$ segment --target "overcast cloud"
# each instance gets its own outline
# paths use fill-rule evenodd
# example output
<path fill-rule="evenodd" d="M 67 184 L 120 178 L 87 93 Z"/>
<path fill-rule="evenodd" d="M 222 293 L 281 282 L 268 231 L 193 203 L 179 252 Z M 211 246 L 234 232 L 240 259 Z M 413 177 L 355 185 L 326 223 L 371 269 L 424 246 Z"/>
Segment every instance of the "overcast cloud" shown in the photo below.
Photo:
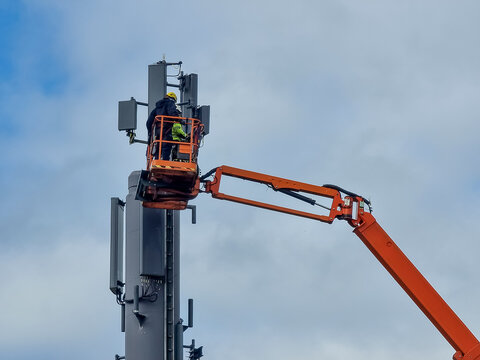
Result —
<path fill-rule="evenodd" d="M 480 3 L 473 1 L 257 1 L 134 1 L 86 0 L 79 2 L 59 0 L 25 1 L 3 0 L 0 4 L 0 154 L 0 184 L 4 193 L 0 205 L 0 273 L 1 285 L 0 358 L 10 360 L 43 359 L 56 360 L 107 359 L 124 352 L 119 308 L 108 289 L 110 196 L 126 197 L 128 173 L 146 166 L 142 145 L 128 145 L 128 139 L 117 131 L 117 102 L 133 97 L 142 102 L 147 100 L 147 65 L 166 57 L 168 61 L 183 60 L 186 73 L 199 73 L 199 102 L 211 105 L 211 129 L 199 158 L 202 171 L 224 164 L 316 184 L 334 183 L 370 198 L 378 221 L 476 335 L 480 335 L 478 264 L 480 202 L 479 139 L 480 48 L 478 44 Z M 187 298 L 195 298 L 195 328 L 184 335 L 186 343 L 194 336 L 209 360 L 318 358 L 367 360 L 450 359 L 454 351 L 343 222 L 330 225 L 216 200 L 203 195 L 192 202 L 198 206 L 198 224 L 190 225 L 188 213 L 182 214 L 182 303 L 185 318 Z M 270 196 L 266 188 L 251 190 L 254 195 Z M 146 137 L 143 127 L 138 132 L 140 138 Z M 139 114 L 141 127 L 146 113 Z"/>

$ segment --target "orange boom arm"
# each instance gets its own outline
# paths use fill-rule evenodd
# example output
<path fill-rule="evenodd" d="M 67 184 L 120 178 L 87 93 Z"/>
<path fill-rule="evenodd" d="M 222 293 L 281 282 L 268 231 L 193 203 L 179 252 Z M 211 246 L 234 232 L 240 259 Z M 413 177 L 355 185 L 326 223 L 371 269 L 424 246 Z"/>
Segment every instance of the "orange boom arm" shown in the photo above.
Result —
<path fill-rule="evenodd" d="M 354 232 L 423 312 L 455 350 L 453 360 L 480 360 L 480 343 L 455 313 L 381 227 L 371 213 L 365 209 L 365 205 L 369 206 L 369 202 L 360 196 L 331 185 L 317 186 L 263 174 L 226 166 L 222 166 L 215 169 L 213 180 L 206 180 L 214 171 L 210 172 L 200 179 L 204 184 L 204 192 L 210 193 L 212 197 L 317 220 L 322 222 L 331 223 L 336 219 L 344 219 L 354 228 Z M 316 201 L 298 193 L 302 192 L 330 199 L 332 203 L 328 214 L 324 215 L 296 210 L 271 204 L 220 193 L 220 185 L 222 176 L 228 176 L 268 185 L 274 190 L 316 205 Z M 341 193 L 347 194 L 342 199 Z"/>

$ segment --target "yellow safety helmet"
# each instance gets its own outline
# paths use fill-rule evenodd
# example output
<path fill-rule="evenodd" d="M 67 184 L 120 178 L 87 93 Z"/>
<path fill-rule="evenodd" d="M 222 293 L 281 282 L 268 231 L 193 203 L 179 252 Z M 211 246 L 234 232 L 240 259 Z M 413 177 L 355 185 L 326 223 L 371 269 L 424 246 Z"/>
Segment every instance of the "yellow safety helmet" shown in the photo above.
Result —
<path fill-rule="evenodd" d="M 175 102 L 177 101 L 177 97 L 175 93 L 174 92 L 170 92 L 166 94 L 166 96 L 171 98 L 175 100 Z"/>

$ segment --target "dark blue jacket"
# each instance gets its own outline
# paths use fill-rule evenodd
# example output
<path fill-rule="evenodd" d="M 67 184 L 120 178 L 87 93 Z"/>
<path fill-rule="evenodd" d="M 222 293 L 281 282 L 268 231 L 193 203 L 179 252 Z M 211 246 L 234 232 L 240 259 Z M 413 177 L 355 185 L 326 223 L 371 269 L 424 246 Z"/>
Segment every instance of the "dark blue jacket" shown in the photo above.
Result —
<path fill-rule="evenodd" d="M 164 99 L 157 101 L 155 109 L 153 109 L 148 118 L 146 125 L 148 132 L 148 138 L 150 139 L 152 128 L 154 121 L 155 117 L 159 115 L 170 116 L 176 116 L 174 117 L 180 116 L 180 112 L 178 110 L 175 105 L 175 101 L 169 97 L 165 97 Z M 163 134 L 167 134 L 172 127 L 173 123 L 164 123 Z"/>

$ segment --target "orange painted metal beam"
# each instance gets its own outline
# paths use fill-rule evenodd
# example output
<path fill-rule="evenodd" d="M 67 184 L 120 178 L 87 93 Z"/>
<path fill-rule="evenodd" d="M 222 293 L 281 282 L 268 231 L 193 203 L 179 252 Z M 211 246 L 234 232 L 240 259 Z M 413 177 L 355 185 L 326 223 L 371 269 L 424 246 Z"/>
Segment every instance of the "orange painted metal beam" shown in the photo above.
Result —
<path fill-rule="evenodd" d="M 454 357 L 455 360 L 480 359 L 479 342 L 462 321 L 394 242 L 376 221 L 371 213 L 363 213 L 362 218 L 362 223 L 354 229 L 354 232 L 398 283 L 428 318 L 450 344 L 457 351 Z M 472 353 L 469 358 L 463 354 L 467 355 L 473 351 L 477 352 L 477 356 Z"/>
<path fill-rule="evenodd" d="M 215 176 L 212 181 L 206 181 L 205 192 L 211 193 L 212 197 L 232 201 L 266 209 L 309 218 L 331 224 L 335 218 L 346 220 L 354 228 L 354 232 L 416 304 L 457 352 L 453 355 L 453 360 L 480 360 L 480 343 L 455 313 L 376 221 L 372 214 L 363 208 L 363 198 L 356 195 L 346 196 L 343 200 L 339 191 L 330 187 L 318 186 L 226 166 L 222 166 L 216 169 Z M 228 195 L 220 192 L 221 177 L 224 175 L 269 185 L 276 190 L 284 189 L 304 192 L 332 199 L 332 205 L 328 216 L 305 212 L 248 199 Z"/>
<path fill-rule="evenodd" d="M 216 169 L 214 180 L 207 182 L 205 191 L 211 194 L 215 198 L 226 200 L 275 211 L 308 218 L 328 223 L 331 223 L 337 216 L 341 214 L 340 207 L 342 201 L 339 191 L 328 188 L 299 182 L 291 180 L 226 166 L 221 166 Z M 275 189 L 284 189 L 308 193 L 333 199 L 329 215 L 323 215 L 296 210 L 271 204 L 266 203 L 225 194 L 220 192 L 221 176 L 228 176 L 248 180 L 254 182 L 271 185 Z"/>

